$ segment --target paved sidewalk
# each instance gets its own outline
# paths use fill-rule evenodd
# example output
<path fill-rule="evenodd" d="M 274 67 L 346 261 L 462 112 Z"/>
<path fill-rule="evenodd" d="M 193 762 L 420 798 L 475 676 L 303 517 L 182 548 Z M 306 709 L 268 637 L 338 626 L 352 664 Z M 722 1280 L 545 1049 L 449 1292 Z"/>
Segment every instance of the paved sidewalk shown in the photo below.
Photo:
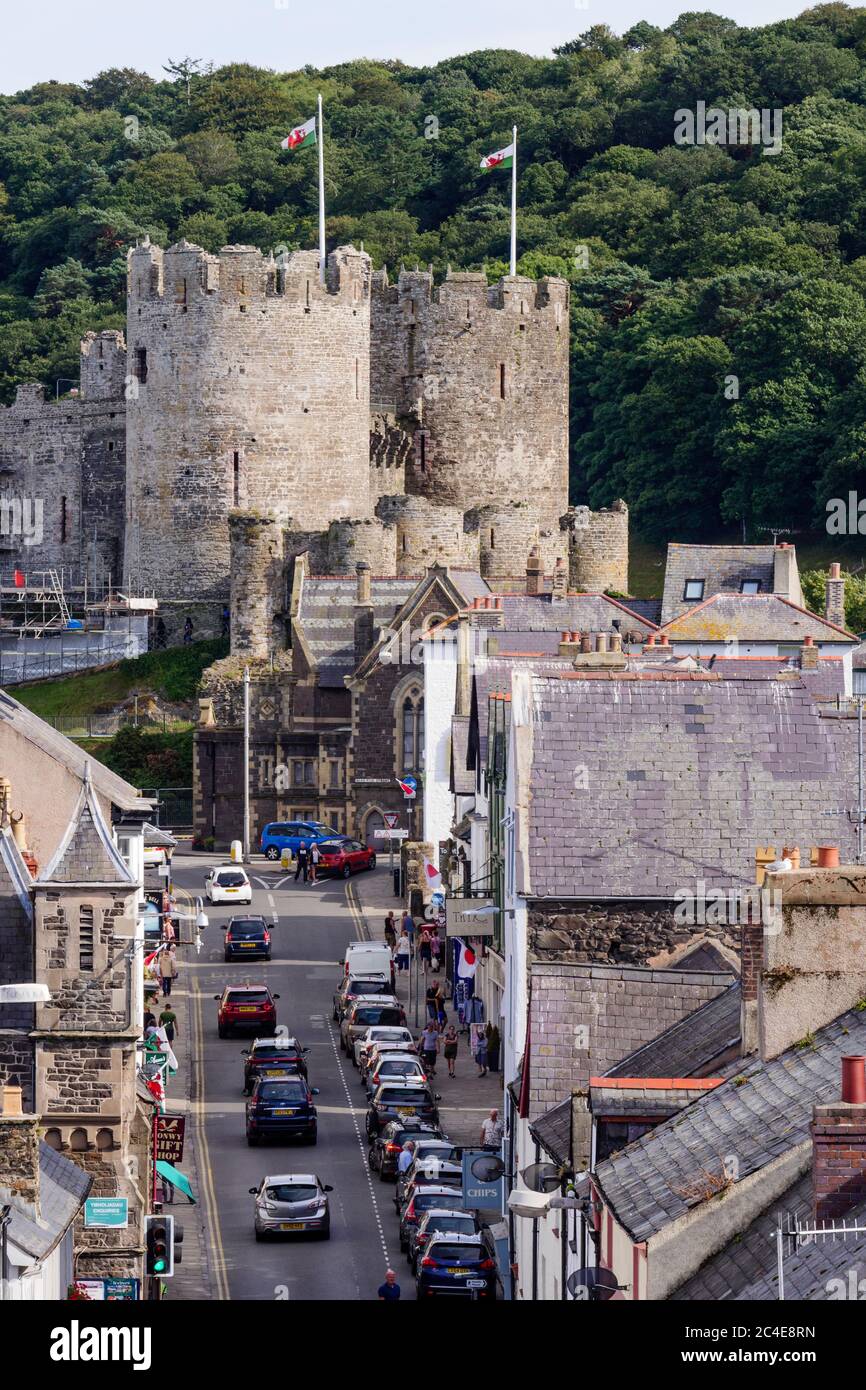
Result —
<path fill-rule="evenodd" d="M 480 1077 L 468 1046 L 468 1033 L 460 1032 L 457 1018 L 448 999 L 445 1005 L 449 1023 L 454 1021 L 460 1035 L 455 1079 L 449 1079 L 447 1065 L 440 1054 L 435 1075 L 435 1088 L 442 1098 L 440 1109 L 443 1128 L 457 1144 L 475 1144 L 479 1142 L 481 1123 L 491 1108 L 496 1107 L 503 1114 L 503 1086 L 501 1073 L 488 1072 L 487 1077 Z M 348 894 L 350 908 L 354 902 L 369 939 L 382 941 L 385 916 L 391 908 L 398 917 L 402 910 L 402 902 L 393 896 L 393 881 L 386 868 L 381 867 L 370 873 L 357 874 L 348 883 Z M 445 991 L 444 955 L 443 969 L 428 976 L 420 971 L 420 994 L 416 1027 L 414 1004 L 411 1013 L 408 1006 L 409 980 L 407 972 L 397 973 L 397 993 L 407 1011 L 408 1022 L 416 1034 L 423 1028 L 425 1017 L 424 997 L 429 980 L 440 980 Z"/>

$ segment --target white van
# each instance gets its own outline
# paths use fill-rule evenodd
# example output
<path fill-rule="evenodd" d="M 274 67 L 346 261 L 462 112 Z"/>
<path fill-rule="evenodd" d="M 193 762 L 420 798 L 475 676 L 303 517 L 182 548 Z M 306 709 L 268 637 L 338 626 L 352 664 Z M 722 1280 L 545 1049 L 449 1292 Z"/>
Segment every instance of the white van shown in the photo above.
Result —
<path fill-rule="evenodd" d="M 344 974 L 356 977 L 369 977 L 380 974 L 393 981 L 394 971 L 391 951 L 386 942 L 355 941 L 347 945 L 344 962 Z"/>

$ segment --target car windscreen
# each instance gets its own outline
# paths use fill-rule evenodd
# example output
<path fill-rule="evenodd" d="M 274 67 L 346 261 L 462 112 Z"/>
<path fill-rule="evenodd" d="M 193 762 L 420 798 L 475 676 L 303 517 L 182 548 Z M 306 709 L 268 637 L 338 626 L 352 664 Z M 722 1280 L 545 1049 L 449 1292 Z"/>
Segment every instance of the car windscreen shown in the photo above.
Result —
<path fill-rule="evenodd" d="M 386 983 L 384 975 L 378 977 L 352 978 L 347 981 L 347 992 L 358 996 L 363 995 L 386 994 L 391 992 L 390 982 Z"/>
<path fill-rule="evenodd" d="M 398 1027 L 394 1028 L 381 1027 L 372 1029 L 371 1034 L 370 1042 L 412 1042 L 411 1034 L 408 1029 Z"/>
<path fill-rule="evenodd" d="M 437 1240 L 428 1250 L 428 1254 L 437 1261 L 448 1263 L 458 1263 L 479 1262 L 485 1259 L 485 1252 L 482 1245 L 464 1244 L 451 1244 Z"/>
<path fill-rule="evenodd" d="M 430 1104 L 431 1100 L 429 1092 L 422 1088 L 402 1087 L 393 1087 L 383 1086 L 377 1097 L 379 1103 L 399 1105 L 423 1105 Z"/>
<path fill-rule="evenodd" d="M 440 1192 L 430 1192 L 420 1191 L 415 1194 L 414 1201 L 416 1212 L 442 1207 L 447 1207 L 453 1204 L 458 1207 L 462 1206 L 462 1193 L 458 1192 L 451 1194 Z"/>
<path fill-rule="evenodd" d="M 270 1186 L 266 1190 L 266 1195 L 269 1201 L 290 1203 L 295 1202 L 309 1202 L 315 1200 L 319 1194 L 317 1186 L 305 1184 L 279 1184 Z"/>
<path fill-rule="evenodd" d="M 399 1009 L 392 1006 L 378 1005 L 380 1006 L 363 1006 L 357 1009 L 352 1020 L 354 1025 L 369 1025 L 381 1022 L 399 1024 L 401 1020 Z"/>
<path fill-rule="evenodd" d="M 261 1005 L 267 1003 L 269 997 L 267 991 L 248 990 L 243 992 L 237 991 L 230 991 L 228 997 L 228 1002 L 234 1004 Z"/>
<path fill-rule="evenodd" d="M 269 1102 L 278 1101 L 305 1102 L 307 1098 L 307 1091 L 303 1083 L 288 1081 L 273 1081 L 260 1084 L 257 1091 L 258 1098 Z"/>
<path fill-rule="evenodd" d="M 229 933 L 232 939 L 246 940 L 255 939 L 260 940 L 264 939 L 266 929 L 263 923 L 251 921 L 243 921 L 230 924 Z"/>
<path fill-rule="evenodd" d="M 243 886 L 247 883 L 244 875 L 240 873 L 221 873 L 215 876 L 215 882 L 218 886 L 225 887 L 234 887 Z"/>
<path fill-rule="evenodd" d="M 417 1059 L 397 1059 L 389 1058 L 386 1053 L 379 1064 L 379 1072 L 383 1077 L 392 1076 L 418 1076 L 420 1072 L 420 1065 Z"/>
<path fill-rule="evenodd" d="M 443 1231 L 458 1234 L 475 1234 L 475 1219 L 470 1216 L 462 1216 L 456 1213 L 452 1215 L 442 1215 L 430 1217 L 425 1228 L 428 1234 L 432 1234 Z"/>
<path fill-rule="evenodd" d="M 253 1061 L 266 1060 L 270 1062 L 276 1061 L 290 1063 L 300 1056 L 299 1048 L 293 1046 L 285 1047 L 271 1046 L 256 1046 L 252 1055 Z"/>
<path fill-rule="evenodd" d="M 427 1160 L 446 1161 L 455 1159 L 456 1151 L 453 1146 L 437 1147 L 435 1143 L 426 1143 L 420 1140 L 416 1146 L 414 1156 L 416 1161 Z"/>
<path fill-rule="evenodd" d="M 343 847 L 343 842 L 335 841 L 319 841 L 319 847 L 320 853 L 324 855 L 338 855 L 341 851 Z"/>

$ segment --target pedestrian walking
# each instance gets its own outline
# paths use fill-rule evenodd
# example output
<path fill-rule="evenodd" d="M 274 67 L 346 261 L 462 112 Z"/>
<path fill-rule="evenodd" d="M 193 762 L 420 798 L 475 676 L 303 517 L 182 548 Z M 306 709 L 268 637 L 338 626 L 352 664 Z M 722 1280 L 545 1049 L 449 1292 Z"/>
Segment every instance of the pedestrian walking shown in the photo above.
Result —
<path fill-rule="evenodd" d="M 408 936 L 404 929 L 402 930 L 396 945 L 395 956 L 398 971 L 401 972 L 408 970 L 409 966 L 410 950 L 410 944 Z"/>
<path fill-rule="evenodd" d="M 385 1282 L 379 1286 L 378 1293 L 379 1301 L 398 1301 L 401 1296 L 400 1287 L 397 1281 L 396 1272 L 392 1269 L 387 1269 L 385 1277 Z"/>
<path fill-rule="evenodd" d="M 390 910 L 386 915 L 384 927 L 384 939 L 393 953 L 396 943 L 397 938 L 395 918 L 393 910 Z"/>
<path fill-rule="evenodd" d="M 183 632 L 183 641 L 184 645 L 188 645 L 192 643 L 193 635 L 193 624 L 191 618 L 188 616 L 185 621 Z"/>
<path fill-rule="evenodd" d="M 172 983 L 177 974 L 177 967 L 175 953 L 171 946 L 167 944 L 160 951 L 157 963 L 163 997 L 166 999 L 171 995 Z"/>
<path fill-rule="evenodd" d="M 407 1140 L 403 1145 L 397 1162 L 398 1175 L 403 1174 L 412 1164 L 414 1157 L 415 1143 L 411 1140 Z"/>
<path fill-rule="evenodd" d="M 436 1061 L 439 1047 L 439 1031 L 433 1020 L 429 1020 L 419 1040 L 423 1059 L 426 1069 L 430 1075 L 435 1074 Z"/>
<path fill-rule="evenodd" d="M 419 959 L 421 966 L 425 973 L 429 973 L 432 963 L 432 955 L 430 937 L 428 932 L 422 932 L 421 938 L 419 944 Z"/>
<path fill-rule="evenodd" d="M 478 1069 L 478 1077 L 486 1076 L 488 1071 L 488 1061 L 487 1040 L 483 1030 L 479 1029 L 476 1038 L 476 1045 L 475 1058 Z"/>
<path fill-rule="evenodd" d="M 459 1039 L 453 1022 L 447 1029 L 443 1036 L 443 1045 L 444 1055 L 448 1068 L 448 1075 L 453 1079 L 456 1075 L 456 1061 Z"/>
<path fill-rule="evenodd" d="M 442 944 L 437 926 L 431 935 L 430 943 L 432 962 L 432 968 L 435 974 L 439 972 L 441 964 L 441 956 Z"/>
<path fill-rule="evenodd" d="M 504 1128 L 497 1109 L 493 1108 L 482 1124 L 480 1138 L 482 1146 L 486 1148 L 499 1150 L 503 1138 Z"/>
<path fill-rule="evenodd" d="M 311 842 L 309 857 L 309 881 L 314 884 L 316 881 L 317 868 L 321 858 L 321 853 L 317 842 Z"/>
<path fill-rule="evenodd" d="M 427 987 L 426 994 L 426 1009 L 428 1021 L 436 1023 L 438 1019 L 437 985 L 432 983 Z"/>
<path fill-rule="evenodd" d="M 305 842 L 301 840 L 297 853 L 297 865 L 295 875 L 295 882 L 302 873 L 304 885 L 308 882 L 308 869 L 309 861 L 308 850 Z"/>
<path fill-rule="evenodd" d="M 411 952 L 414 946 L 416 930 L 414 919 L 408 909 L 407 909 L 402 918 L 402 929 L 405 931 L 408 938 Z"/>
<path fill-rule="evenodd" d="M 159 1026 L 165 1029 L 166 1035 L 169 1042 L 172 1044 L 178 1031 L 177 1015 L 171 1007 L 165 1007 L 159 1015 Z"/>

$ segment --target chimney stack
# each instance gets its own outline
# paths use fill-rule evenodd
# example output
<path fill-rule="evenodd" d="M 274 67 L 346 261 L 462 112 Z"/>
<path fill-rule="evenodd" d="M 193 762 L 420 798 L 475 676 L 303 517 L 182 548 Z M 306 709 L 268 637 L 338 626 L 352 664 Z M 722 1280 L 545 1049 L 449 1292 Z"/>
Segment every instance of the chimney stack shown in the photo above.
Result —
<path fill-rule="evenodd" d="M 818 665 L 819 655 L 819 648 L 814 644 L 814 639 L 810 634 L 804 637 L 803 644 L 801 648 L 801 669 L 816 669 Z"/>
<path fill-rule="evenodd" d="M 530 596 L 537 596 L 544 593 L 544 580 L 543 569 L 538 546 L 534 544 L 528 556 L 526 570 L 526 593 Z"/>
<path fill-rule="evenodd" d="M 844 596 L 845 582 L 841 574 L 841 566 L 839 562 L 833 562 L 830 566 L 829 573 L 825 581 L 825 617 L 828 621 L 841 627 L 845 626 Z"/>
<path fill-rule="evenodd" d="M 471 681 L 472 673 L 471 650 L 471 632 L 468 614 L 461 613 L 458 617 L 457 638 L 457 668 L 455 714 L 459 716 L 469 715 L 471 706 Z"/>
<path fill-rule="evenodd" d="M 841 1100 L 833 1103 L 814 1106 L 811 1126 L 813 1153 L 813 1212 L 815 1225 L 819 1227 L 844 1217 L 866 1200 L 866 1060 L 861 1054 L 842 1057 Z"/>
<path fill-rule="evenodd" d="M 568 573 L 565 561 L 561 556 L 556 559 L 552 582 L 552 595 L 554 601 L 561 601 L 566 598 L 568 587 Z"/>
<path fill-rule="evenodd" d="M 356 564 L 356 602 L 362 604 L 371 604 L 371 571 L 369 563 L 361 561 Z"/>

